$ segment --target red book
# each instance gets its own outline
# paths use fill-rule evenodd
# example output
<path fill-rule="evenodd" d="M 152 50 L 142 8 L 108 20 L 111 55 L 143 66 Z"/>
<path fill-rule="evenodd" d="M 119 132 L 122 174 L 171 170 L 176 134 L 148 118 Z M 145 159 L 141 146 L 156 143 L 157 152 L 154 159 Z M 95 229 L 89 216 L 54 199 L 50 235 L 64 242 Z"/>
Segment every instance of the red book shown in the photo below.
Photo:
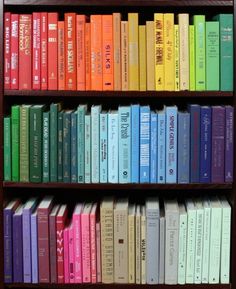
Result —
<path fill-rule="evenodd" d="M 76 90 L 76 14 L 74 13 L 65 13 L 65 65 L 65 75 L 66 79 L 65 86 L 66 90 Z"/>
<path fill-rule="evenodd" d="M 65 282 L 64 267 L 64 251 L 63 253 L 64 246 L 64 242 L 63 233 L 65 226 L 67 215 L 67 207 L 66 205 L 62 205 L 57 215 L 56 220 L 57 240 L 57 283 L 63 283 Z"/>
<path fill-rule="evenodd" d="M 91 27 L 90 23 L 86 23 L 85 26 L 85 68 L 86 86 L 86 90 L 91 90 Z"/>
<path fill-rule="evenodd" d="M 41 69 L 40 65 L 41 61 L 41 47 L 40 43 L 41 39 L 41 33 L 40 29 L 41 23 L 41 13 L 40 13 L 36 12 L 38 13 L 33 13 L 33 59 L 32 63 L 33 71 L 33 89 L 35 89 L 36 90 L 41 88 L 41 73 L 40 69 Z"/>
<path fill-rule="evenodd" d="M 12 14 L 11 17 L 11 48 L 10 46 L 11 52 L 11 77 L 10 75 L 11 83 L 11 89 L 18 90 L 19 88 L 19 65 L 18 61 L 19 55 L 19 16 L 18 14 Z"/>
<path fill-rule="evenodd" d="M 32 88 L 32 15 L 26 14 L 21 14 L 19 17 L 19 89 L 22 90 L 31 90 Z"/>
<path fill-rule="evenodd" d="M 48 45 L 48 13 L 46 12 L 42 12 L 41 15 L 41 66 L 41 89 L 43 90 L 47 90 L 48 88 Z"/>
<path fill-rule="evenodd" d="M 49 237 L 49 215 L 51 211 L 53 202 L 53 197 L 49 196 L 45 196 L 39 205 L 37 209 L 38 235 L 38 257 L 39 279 L 39 283 L 50 283 L 50 270 Z"/>
<path fill-rule="evenodd" d="M 57 29 L 58 17 L 58 13 L 48 13 L 48 89 L 51 90 L 57 90 L 58 86 L 58 72 L 57 68 L 58 60 L 57 52 L 58 46 L 58 33 Z"/>
<path fill-rule="evenodd" d="M 6 12 L 5 14 L 4 12 L 4 89 L 10 89 L 11 79 L 10 80 L 11 74 L 11 54 L 10 49 L 11 33 L 11 14 L 10 12 Z"/>
<path fill-rule="evenodd" d="M 64 32 L 64 21 L 58 21 L 58 90 L 65 90 L 65 49 Z"/>
<path fill-rule="evenodd" d="M 77 15 L 76 18 L 76 31 L 77 51 L 77 90 L 79 90 L 84 91 L 86 87 L 85 78 L 85 29 L 86 19 L 85 15 Z"/>

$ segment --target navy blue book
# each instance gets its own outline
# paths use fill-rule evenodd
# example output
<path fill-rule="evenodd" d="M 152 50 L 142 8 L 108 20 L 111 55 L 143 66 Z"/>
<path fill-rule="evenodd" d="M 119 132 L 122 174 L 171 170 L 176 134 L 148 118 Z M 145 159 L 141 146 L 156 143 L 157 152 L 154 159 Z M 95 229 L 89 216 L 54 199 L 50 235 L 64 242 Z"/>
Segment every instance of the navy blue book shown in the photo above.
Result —
<path fill-rule="evenodd" d="M 190 119 L 191 126 L 190 127 L 190 182 L 193 183 L 199 183 L 200 179 L 200 105 L 193 104 L 195 105 L 189 105 Z"/>
<path fill-rule="evenodd" d="M 68 183 L 72 182 L 71 181 L 71 117 L 72 111 L 64 111 L 63 116 L 63 182 Z"/>
<path fill-rule="evenodd" d="M 71 114 L 71 182 L 73 183 L 77 183 L 77 111 L 76 111 Z"/>
<path fill-rule="evenodd" d="M 61 112 L 58 112 L 58 159 L 57 157 L 58 165 L 58 182 L 63 182 L 63 111 L 59 111 Z"/>
<path fill-rule="evenodd" d="M 210 183 L 211 181 L 211 138 L 212 124 L 211 107 L 207 106 L 202 106 L 201 109 L 201 115 L 200 120 L 201 124 L 200 149 L 200 182 L 203 183 Z"/>

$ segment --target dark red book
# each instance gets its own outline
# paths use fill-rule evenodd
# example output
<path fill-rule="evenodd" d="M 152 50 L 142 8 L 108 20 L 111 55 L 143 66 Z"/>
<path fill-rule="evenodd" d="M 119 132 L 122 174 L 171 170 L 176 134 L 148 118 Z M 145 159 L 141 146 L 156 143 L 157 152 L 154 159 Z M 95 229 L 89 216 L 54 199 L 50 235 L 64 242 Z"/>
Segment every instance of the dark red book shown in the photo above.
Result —
<path fill-rule="evenodd" d="M 10 89 L 11 80 L 10 76 L 11 78 L 11 50 L 10 46 L 11 42 L 11 14 L 10 12 L 6 12 L 5 14 L 4 12 L 4 89 Z"/>
<path fill-rule="evenodd" d="M 34 13 L 33 14 L 33 58 L 32 62 L 33 74 L 33 83 L 32 85 L 34 90 L 37 90 L 41 88 L 41 69 L 40 65 L 41 61 L 41 54 L 40 50 L 41 46 L 40 43 L 41 39 L 41 33 L 40 29 L 41 23 L 41 13 L 37 12 L 36 12 Z"/>
<path fill-rule="evenodd" d="M 41 89 L 43 90 L 47 90 L 48 88 L 48 13 L 46 12 L 42 12 L 41 15 L 41 65 Z"/>
<path fill-rule="evenodd" d="M 11 17 L 11 77 L 10 75 L 11 83 L 11 89 L 18 90 L 19 88 L 19 61 L 18 63 L 19 53 L 19 15 L 17 14 L 12 14 Z"/>

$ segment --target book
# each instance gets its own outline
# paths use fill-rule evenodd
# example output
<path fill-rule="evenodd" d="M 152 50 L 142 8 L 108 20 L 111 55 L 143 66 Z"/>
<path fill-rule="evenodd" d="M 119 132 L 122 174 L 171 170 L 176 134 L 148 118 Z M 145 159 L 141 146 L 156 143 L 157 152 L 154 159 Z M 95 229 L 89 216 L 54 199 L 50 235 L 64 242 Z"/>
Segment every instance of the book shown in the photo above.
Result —
<path fill-rule="evenodd" d="M 69 249 L 69 283 L 74 283 L 75 280 L 74 279 L 75 276 L 74 271 L 74 236 L 73 223 L 71 220 L 71 222 L 68 229 L 68 237 L 69 245 L 68 243 Z"/>
<path fill-rule="evenodd" d="M 225 123 L 225 182 L 229 183 L 233 181 L 233 158 L 234 154 L 233 147 L 234 141 L 233 137 L 234 125 L 234 111 L 232 106 L 225 106 L 225 118 L 226 116 Z"/>
<path fill-rule="evenodd" d="M 155 53 L 154 45 L 155 47 L 154 40 L 154 21 L 146 21 L 146 51 L 148 51 L 147 56 L 146 54 L 147 60 L 146 59 L 147 67 L 147 89 L 148 91 L 152 91 L 155 90 L 155 62 L 153 61 Z"/>
<path fill-rule="evenodd" d="M 49 182 L 50 178 L 50 171 L 49 167 L 50 163 L 49 157 L 49 152 L 50 148 L 49 141 L 50 135 L 49 137 L 50 125 L 50 116 L 48 110 L 47 112 L 43 112 L 43 128 L 42 135 L 43 133 L 42 148 L 43 155 L 42 160 L 42 172 L 43 182 Z"/>
<path fill-rule="evenodd" d="M 180 25 L 176 24 L 174 26 L 174 72 L 175 76 L 174 83 L 174 89 L 175 91 L 179 91 L 180 87 L 180 70 L 179 53 L 179 26 Z"/>
<path fill-rule="evenodd" d="M 91 90 L 91 24 L 89 23 L 85 23 L 85 74 L 86 90 Z M 77 63 L 78 65 L 78 60 Z M 77 75 L 79 75 L 78 73 Z"/>
<path fill-rule="evenodd" d="M 204 283 L 208 283 L 209 277 L 209 260 L 210 240 L 211 220 L 211 207 L 209 199 L 206 196 L 203 201 L 204 218 L 203 231 L 203 243 L 202 262 L 202 278 L 201 282 Z"/>
<path fill-rule="evenodd" d="M 40 44 L 41 38 L 40 40 L 41 34 L 41 13 L 39 12 L 33 12 L 32 17 L 32 89 L 38 90 L 41 86 L 41 70 L 40 72 L 41 65 L 40 67 L 41 59 L 41 42 Z"/>
<path fill-rule="evenodd" d="M 158 118 L 158 114 L 154 112 L 151 112 L 150 117 L 150 183 L 157 183 L 157 132 Z"/>
<path fill-rule="evenodd" d="M 178 251 L 178 284 L 185 284 L 186 280 L 186 260 L 187 250 L 186 252 L 187 244 L 187 215 L 186 208 L 184 204 L 185 203 L 179 203 L 179 238 L 178 242 L 179 246 Z"/>
<path fill-rule="evenodd" d="M 5 12 L 4 15 L 4 89 L 10 89 L 11 85 L 11 13 L 9 12 Z"/>
<path fill-rule="evenodd" d="M 40 63 L 41 69 L 40 67 L 41 75 L 41 90 L 46 90 L 48 87 L 48 13 L 46 12 L 41 12 L 41 36 L 40 34 L 41 40 L 41 65 Z"/>
<path fill-rule="evenodd" d="M 134 284 L 136 279 L 135 260 L 135 236 L 135 216 L 136 208 L 135 204 L 129 204 L 128 213 L 128 267 L 129 265 L 128 272 L 128 283 Z"/>
<path fill-rule="evenodd" d="M 121 56 L 121 87 L 122 91 L 128 91 L 129 89 L 129 84 L 128 77 L 129 73 L 128 69 L 129 63 L 128 57 L 129 57 L 128 35 L 128 21 L 121 21 L 121 29 L 120 27 L 121 33 Z"/>
<path fill-rule="evenodd" d="M 78 180 L 77 175 L 78 162 L 77 153 L 77 122 L 78 118 L 77 116 L 78 112 L 77 111 L 73 111 L 71 114 L 71 182 L 73 183 L 77 183 Z"/>
<path fill-rule="evenodd" d="M 64 242 L 63 246 L 63 250 L 64 266 L 63 271 L 64 269 L 64 283 L 67 284 L 68 284 L 70 280 L 69 279 L 69 227 L 66 227 L 63 231 L 63 238 Z"/>
<path fill-rule="evenodd" d="M 19 153 L 20 145 L 19 147 L 20 141 L 20 129 L 19 131 L 20 125 L 20 106 L 18 105 L 13 105 L 11 108 L 11 132 L 12 140 L 11 144 L 12 148 L 12 181 L 15 182 L 19 181 Z"/>
<path fill-rule="evenodd" d="M 158 158 L 157 159 L 157 183 L 165 183 L 166 181 L 166 134 L 166 113 L 164 108 L 162 111 L 158 111 L 158 117 L 157 136 L 158 141 L 157 144 L 157 154 Z"/>
<path fill-rule="evenodd" d="M 90 222 L 90 250 L 91 268 L 91 282 L 93 283 L 97 283 L 97 252 L 99 246 L 100 248 L 100 241 L 97 246 L 96 226 L 96 222 L 98 219 L 97 215 L 98 213 L 98 205 L 97 203 L 93 203 L 93 206 L 92 206 L 89 218 Z"/>
<path fill-rule="evenodd" d="M 91 182 L 91 118 L 90 114 L 86 114 L 85 117 L 85 128 L 84 126 L 85 134 L 85 150 L 84 154 L 85 162 L 85 173 L 84 171 L 85 177 L 84 179 L 86 184 Z"/>
<path fill-rule="evenodd" d="M 159 284 L 164 284 L 165 274 L 165 221 L 164 210 L 161 206 L 160 213 L 160 246 L 159 244 L 160 252 L 160 256 L 159 277 Z"/>
<path fill-rule="evenodd" d="M 86 16 L 84 15 L 76 15 L 76 62 L 77 82 L 77 90 L 85 91 L 86 87 L 86 55 L 85 57 L 86 49 L 86 24 L 87 26 L 86 20 Z"/>
<path fill-rule="evenodd" d="M 136 206 L 135 223 L 135 272 L 136 278 L 135 283 L 137 284 L 141 284 L 141 206 L 139 205 Z"/>
<path fill-rule="evenodd" d="M 57 141 L 57 178 L 58 182 L 63 182 L 63 119 L 64 111 L 62 110 L 57 112 L 57 135 L 56 133 Z"/>
<path fill-rule="evenodd" d="M 108 115 L 106 112 L 102 111 L 100 114 L 100 122 L 99 126 L 100 134 L 100 145 L 99 143 L 100 149 L 99 153 L 100 155 L 99 157 L 100 161 L 100 182 L 103 183 L 107 183 L 108 169 L 107 151 L 108 143 Z"/>
<path fill-rule="evenodd" d="M 69 110 L 65 110 L 63 113 L 63 155 L 62 159 L 63 165 L 63 181 L 64 183 L 68 183 L 71 182 L 71 116 L 73 111 Z"/>
<path fill-rule="evenodd" d="M 11 17 L 10 42 L 10 88 L 15 90 L 19 89 L 19 45 L 18 47 L 19 39 L 19 15 L 17 14 L 11 14 L 10 17 Z M 5 76 L 8 74 L 9 64 L 8 58 L 9 48 L 9 42 L 8 44 L 9 38 L 9 30 L 8 20 L 7 22 L 8 17 L 6 17 L 5 32 L 5 52 L 7 57 L 5 58 L 4 56 Z M 7 79 L 7 83 L 9 79 L 4 78 L 4 83 Z M 5 15 L 7 15 L 7 11 Z"/>
<path fill-rule="evenodd" d="M 189 61 L 190 65 L 189 70 L 190 68 L 189 83 L 189 87 L 190 91 L 195 91 L 196 86 L 195 73 L 195 26 L 193 25 L 189 25 Z"/>
<path fill-rule="evenodd" d="M 147 72 L 146 63 L 146 26 L 144 25 L 139 25 L 139 90 L 142 91 L 146 91 L 146 83 L 147 81 L 146 76 Z"/>
<path fill-rule="evenodd" d="M 37 227 L 37 213 L 36 209 L 32 215 L 31 213 L 31 247 L 32 255 L 31 262 L 32 268 L 31 266 L 32 276 L 32 283 L 36 284 L 37 282 L 38 284 L 38 249 L 37 251 L 38 246 Z"/>
<path fill-rule="evenodd" d="M 12 152 L 12 148 L 11 144 L 12 140 L 11 133 L 11 117 L 4 117 L 4 131 L 3 135 L 4 139 L 4 181 L 11 181 L 12 179 Z"/>
<path fill-rule="evenodd" d="M 140 138 L 139 140 L 140 130 L 140 105 L 136 104 L 137 105 L 131 105 L 131 182 L 134 183 L 139 183 L 139 167 L 140 161 L 139 150 Z"/>
<path fill-rule="evenodd" d="M 97 282 L 101 282 L 102 277 L 101 274 L 101 241 L 101 229 L 100 218 L 100 214 L 101 213 L 97 214 L 96 223 L 96 266 L 96 278 Z M 93 278 L 92 281 L 93 283 Z"/>
<path fill-rule="evenodd" d="M 121 35 L 121 13 L 114 13 L 112 14 L 113 18 L 113 37 L 114 57 L 114 90 L 120 91 L 123 81 L 121 81 L 121 41 L 120 43 Z"/>
<path fill-rule="evenodd" d="M 118 149 L 119 151 L 118 134 L 118 128 L 119 120 L 117 111 L 110 111 L 108 114 L 108 165 L 108 182 L 111 183 L 118 183 L 119 175 L 118 168 L 119 164 Z"/>
<path fill-rule="evenodd" d="M 142 205 L 141 208 L 141 244 L 141 284 L 146 284 L 146 210 L 144 205 Z"/>
<path fill-rule="evenodd" d="M 65 44 L 64 46 L 65 40 L 65 25 L 64 21 L 58 21 L 58 90 L 65 90 Z"/>

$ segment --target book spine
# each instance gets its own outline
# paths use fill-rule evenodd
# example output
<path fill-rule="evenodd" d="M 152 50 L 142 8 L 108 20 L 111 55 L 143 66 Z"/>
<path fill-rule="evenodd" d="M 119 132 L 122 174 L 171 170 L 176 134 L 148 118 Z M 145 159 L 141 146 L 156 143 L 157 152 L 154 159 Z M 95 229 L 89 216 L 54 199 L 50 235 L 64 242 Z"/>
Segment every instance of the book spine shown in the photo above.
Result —
<path fill-rule="evenodd" d="M 89 115 L 85 115 L 85 151 L 84 155 L 85 159 L 85 183 L 91 183 L 91 116 Z"/>
<path fill-rule="evenodd" d="M 186 282 L 187 284 L 191 284 L 194 283 L 194 270 L 195 250 L 195 244 L 196 240 L 195 236 L 196 228 L 196 210 L 189 210 L 188 213 L 187 235 L 187 248 L 186 267 Z"/>
<path fill-rule="evenodd" d="M 57 160 L 58 164 L 57 168 L 58 176 L 57 175 L 58 182 L 63 182 L 63 113 L 64 115 L 63 111 L 59 111 L 61 112 L 58 112 L 58 120 L 57 124 L 58 128 L 58 135 L 57 133 L 58 141 L 58 147 Z"/>
<path fill-rule="evenodd" d="M 71 112 L 67 113 L 68 112 L 64 112 L 63 115 L 63 182 L 66 183 L 70 183 L 71 181 Z"/>
<path fill-rule="evenodd" d="M 129 90 L 128 73 L 128 68 L 129 63 L 128 56 L 129 58 L 128 34 L 128 21 L 121 21 L 121 87 L 122 91 L 127 91 Z M 115 82 L 117 81 L 114 78 Z"/>
<path fill-rule="evenodd" d="M 141 216 L 136 213 L 135 224 L 135 261 L 135 268 L 136 278 L 135 283 L 137 284 L 141 284 Z"/>
<path fill-rule="evenodd" d="M 37 251 L 38 246 L 37 221 L 37 215 L 35 214 L 31 214 L 31 245 L 32 259 L 31 263 L 32 267 L 31 269 L 32 273 L 32 283 L 36 284 L 37 282 L 38 284 L 38 249 Z"/>
<path fill-rule="evenodd" d="M 97 261 L 96 254 L 97 256 L 96 247 L 96 216 L 95 214 L 91 214 L 90 217 L 90 230 L 91 250 L 90 254 L 91 258 L 91 282 L 93 283 L 97 283 Z M 100 247 L 100 244 L 99 245 Z"/>
<path fill-rule="evenodd" d="M 40 35 L 41 27 L 41 16 L 40 12 L 34 12 L 32 21 L 33 19 L 32 44 L 33 48 L 32 55 L 32 80 L 32 88 L 36 90 L 41 88 L 41 73 L 40 68 L 41 58 L 40 60 L 41 54 L 41 42 L 41 33 Z"/>
<path fill-rule="evenodd" d="M 129 260 L 128 262 L 129 266 L 128 271 L 128 281 L 130 284 L 134 284 L 136 279 L 135 272 L 135 216 L 133 215 L 129 215 L 128 218 L 128 250 L 129 254 L 128 255 Z"/>
<path fill-rule="evenodd" d="M 90 283 L 91 281 L 91 267 L 90 260 L 91 262 L 90 255 L 90 229 L 89 214 L 83 214 L 82 212 L 81 217 L 81 231 L 82 229 L 81 236 L 81 245 L 83 249 L 82 252 L 82 261 L 83 279 L 83 283 Z"/>
<path fill-rule="evenodd" d="M 121 41 L 120 43 L 121 37 L 121 14 L 119 13 L 113 13 L 113 36 L 114 56 L 114 90 L 116 91 L 120 91 L 122 86 L 121 73 Z"/>
<path fill-rule="evenodd" d="M 179 14 L 179 18 L 178 16 L 179 22 L 179 61 L 181 65 L 180 66 L 180 90 L 189 90 L 189 67 L 190 69 L 189 62 L 189 48 L 188 50 L 189 44 L 189 14 Z"/>
<path fill-rule="evenodd" d="M 141 284 L 146 284 L 146 217 L 147 216 L 143 215 L 141 217 Z"/>
<path fill-rule="evenodd" d="M 57 154 L 58 146 L 58 105 L 56 104 L 51 104 L 50 107 L 50 153 L 50 181 L 53 182 L 57 182 L 58 180 L 58 158 Z"/>
<path fill-rule="evenodd" d="M 189 86 L 190 91 L 195 91 L 196 87 L 195 70 L 195 29 L 194 25 L 189 25 L 189 60 L 190 68 L 189 66 L 190 72 L 189 70 L 190 74 L 189 76 L 190 88 Z"/>
<path fill-rule="evenodd" d="M 42 12 L 41 15 L 41 65 L 40 63 L 41 67 L 40 69 L 41 71 L 41 89 L 43 90 L 47 90 L 48 86 L 48 13 L 46 12 Z"/>
<path fill-rule="evenodd" d="M 165 113 L 158 113 L 158 124 L 157 137 L 158 141 L 157 146 L 157 157 L 158 155 L 157 164 L 157 182 L 160 183 L 165 183 L 166 179 L 166 157 L 165 153 L 166 149 L 166 117 Z"/>
<path fill-rule="evenodd" d="M 211 208 L 209 207 L 205 207 L 204 205 L 204 213 L 203 238 L 203 244 L 202 263 L 202 278 L 201 282 L 204 283 L 208 283 L 209 279 L 209 260 L 210 242 L 210 238 L 211 220 Z"/>
<path fill-rule="evenodd" d="M 11 133 L 11 118 L 9 117 L 4 117 L 4 180 L 7 181 L 11 181 L 12 179 L 12 171 L 11 164 L 12 166 L 11 160 L 12 156 L 11 149 L 11 140 L 12 142 Z"/>
<path fill-rule="evenodd" d="M 175 67 L 174 66 L 175 72 L 175 78 L 174 87 L 175 91 L 179 91 L 180 89 L 180 70 L 179 53 L 179 25 L 177 24 L 178 25 L 174 25 L 174 45 Z"/>
<path fill-rule="evenodd" d="M 65 35 L 65 28 L 64 21 L 58 21 L 58 90 L 65 90 Z"/>
<path fill-rule="evenodd" d="M 153 61 L 154 57 L 154 22 L 152 21 L 146 21 L 146 39 L 147 43 L 146 45 L 148 53 L 147 54 L 147 90 L 150 91 L 154 91 L 155 89 L 155 61 Z"/>
<path fill-rule="evenodd" d="M 85 45 L 86 37 L 85 35 L 86 31 L 85 32 L 86 26 L 85 28 L 86 22 L 85 15 L 76 15 L 76 32 L 77 58 L 77 90 L 84 91 L 86 87 L 85 67 L 86 65 L 85 51 L 86 47 Z"/>
<path fill-rule="evenodd" d="M 77 175 L 77 169 L 78 165 L 77 160 L 78 162 L 77 153 L 77 112 L 72 112 L 71 117 L 71 182 L 73 183 L 77 183 L 78 180 Z"/>
<path fill-rule="evenodd" d="M 56 219 L 56 234 L 57 258 L 57 283 L 64 283 L 65 279 L 64 268 L 64 240 L 63 235 L 64 225 L 64 221 L 62 217 L 57 216 Z"/>
<path fill-rule="evenodd" d="M 74 264 L 75 276 L 75 283 L 82 283 L 82 256 L 81 237 L 81 215 L 79 214 L 75 214 L 77 215 L 73 215 L 73 219 L 74 237 L 74 259 L 75 266 Z"/>
<path fill-rule="evenodd" d="M 19 89 L 19 44 L 18 46 L 19 38 L 19 15 L 17 14 L 12 14 L 11 17 L 11 29 L 10 58 L 11 67 L 10 76 L 10 82 L 11 80 L 10 88 L 15 90 Z M 8 35 L 6 33 L 5 36 L 5 51 L 8 51 L 7 44 L 7 39 Z M 5 58 L 5 64 L 3 65 L 7 66 L 8 64 Z M 5 28 L 6 32 L 8 28 L 8 24 Z M 7 68 L 8 67 L 4 68 L 7 69 Z"/>
<path fill-rule="evenodd" d="M 157 119 L 158 115 L 156 113 L 152 112 L 151 114 L 150 125 L 150 137 L 151 141 L 150 148 L 150 182 L 153 183 L 157 183 Z"/>
<path fill-rule="evenodd" d="M 204 213 L 203 209 L 197 209 L 196 218 L 196 234 L 195 261 L 194 284 L 200 284 L 202 279 L 202 262 L 203 244 L 203 237 Z"/>
<path fill-rule="evenodd" d="M 49 112 L 43 112 L 43 182 L 47 183 L 50 179 L 49 176 L 49 138 L 50 122 L 49 124 L 50 119 Z"/>
<path fill-rule="evenodd" d="M 109 113 L 108 118 L 108 169 L 108 182 L 111 183 L 118 183 L 119 173 L 118 169 L 119 165 L 119 156 L 118 152 L 119 148 L 118 139 L 118 126 L 119 122 L 118 118 L 118 114 L 115 114 Z"/>
<path fill-rule="evenodd" d="M 84 106 L 79 106 L 77 110 L 78 123 L 77 132 L 78 137 L 77 139 L 78 157 L 77 161 L 78 165 L 78 173 L 77 171 L 78 177 L 78 182 L 80 183 L 84 183 L 85 177 L 85 119 L 86 107 Z"/>
<path fill-rule="evenodd" d="M 100 182 L 103 183 L 107 183 L 108 175 L 108 161 L 107 157 L 108 141 L 108 117 L 107 113 L 101 113 L 100 116 Z"/>
<path fill-rule="evenodd" d="M 86 23 L 85 26 L 85 75 L 86 87 L 86 91 L 91 90 L 91 25 L 90 23 Z"/>
<path fill-rule="evenodd" d="M 22 215 L 13 215 L 12 228 L 13 228 L 12 232 L 13 242 L 13 250 L 12 248 L 13 256 L 13 282 L 18 283 L 22 283 L 23 281 L 23 265 L 22 267 L 23 261 L 23 257 L 22 250 L 23 246 L 22 233 Z"/>
<path fill-rule="evenodd" d="M 13 281 L 13 262 L 12 256 L 13 258 L 12 247 L 12 217 L 13 213 L 12 210 L 8 210 L 4 209 L 3 215 L 4 221 L 4 282 L 7 283 L 12 283 Z"/>
<path fill-rule="evenodd" d="M 5 12 L 4 15 L 4 89 L 10 89 L 11 87 L 11 13 L 9 12 Z"/>
<path fill-rule="evenodd" d="M 75 282 L 74 265 L 75 264 L 74 261 L 74 236 L 73 231 L 74 233 L 73 226 L 70 226 L 69 229 L 69 283 L 73 283 Z"/>
<path fill-rule="evenodd" d="M 165 266 L 165 217 L 163 216 L 161 217 L 160 218 L 160 247 L 159 245 L 160 251 L 160 260 L 159 265 L 160 263 L 159 274 L 159 278 L 158 283 L 160 284 L 164 284 Z"/>
<path fill-rule="evenodd" d="M 139 28 L 139 90 L 142 91 L 146 91 L 146 83 L 147 81 L 146 76 L 147 72 L 146 61 L 146 26 L 144 25 L 140 25 Z"/>
<path fill-rule="evenodd" d="M 20 133 L 20 129 L 19 131 L 20 123 L 20 106 L 16 105 L 14 106 L 12 106 L 11 111 L 12 129 L 11 133 L 12 137 L 12 181 L 14 182 L 18 182 L 19 180 L 19 153 Z"/>
<path fill-rule="evenodd" d="M 100 221 L 96 221 L 96 254 L 96 269 L 97 279 L 97 283 L 101 282 L 102 279 L 101 274 L 101 230 Z"/>
<path fill-rule="evenodd" d="M 185 284 L 186 272 L 186 259 L 187 251 L 186 253 L 187 237 L 187 214 L 180 214 L 179 223 L 179 243 L 178 262 L 178 284 Z"/>
<path fill-rule="evenodd" d="M 51 216 L 50 214 L 49 219 L 49 235 L 50 253 L 50 277 L 51 283 L 57 283 L 57 251 L 56 228 L 56 216 Z"/>
<path fill-rule="evenodd" d="M 232 183 L 233 181 L 233 160 L 234 152 L 233 148 L 234 142 L 233 134 L 234 130 L 234 111 L 232 106 L 226 106 L 225 111 L 225 117 L 226 115 L 225 123 L 225 182 L 228 183 Z"/>
<path fill-rule="evenodd" d="M 68 284 L 69 282 L 69 231 L 68 233 L 69 229 L 67 228 L 65 228 L 63 232 L 64 246 L 63 244 L 64 255 L 63 253 L 64 262 L 64 266 L 63 270 L 64 274 L 64 282 L 62 283 Z"/>
<path fill-rule="evenodd" d="M 31 210 L 29 209 L 23 209 L 22 229 L 23 235 L 24 236 L 23 241 L 23 269 L 24 275 L 23 273 L 24 279 L 24 283 L 31 283 L 32 274 L 31 269 L 31 231 L 30 220 Z"/>
<path fill-rule="evenodd" d="M 140 106 L 138 105 L 132 105 L 131 108 L 131 182 L 134 183 L 139 183 L 139 146 L 140 122 Z"/>

